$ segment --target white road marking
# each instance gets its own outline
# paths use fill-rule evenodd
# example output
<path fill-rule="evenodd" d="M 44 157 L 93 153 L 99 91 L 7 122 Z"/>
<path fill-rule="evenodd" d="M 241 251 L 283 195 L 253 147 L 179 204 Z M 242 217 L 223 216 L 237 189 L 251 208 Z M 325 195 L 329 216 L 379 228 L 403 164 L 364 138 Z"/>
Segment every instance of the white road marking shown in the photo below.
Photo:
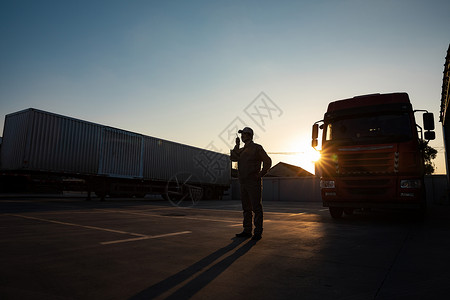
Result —
<path fill-rule="evenodd" d="M 37 220 L 39 221 L 53 223 L 63 225 L 79 227 L 88 229 L 92 229 L 97 230 L 110 232 L 122 234 L 126 234 L 136 236 L 142 237 L 146 236 L 146 235 L 135 233 L 117 230 L 110 229 L 106 228 L 92 226 L 76 224 L 74 223 L 63 222 L 54 220 L 39 218 L 29 216 L 14 214 L 7 214 L 9 215 L 28 219 Z"/>
<path fill-rule="evenodd" d="M 173 215 L 161 215 L 150 213 L 137 212 L 127 211 L 117 210 L 101 209 L 97 209 L 104 212 L 117 213 L 133 214 L 134 215 L 157 217 L 170 218 L 187 219 L 192 220 L 211 221 L 216 222 L 235 223 L 237 222 L 232 220 L 218 219 L 211 219 L 199 217 L 190 217 L 179 215 L 181 216 Z"/>
<path fill-rule="evenodd" d="M 99 244 L 105 245 L 121 243 L 126 242 L 142 240 L 149 239 L 154 239 L 164 237 L 179 235 L 184 234 L 189 234 L 193 232 L 191 231 L 181 231 L 183 232 L 179 232 L 164 234 L 152 236 L 146 236 L 140 237 L 114 241 L 102 242 Z"/>
<path fill-rule="evenodd" d="M 148 239 L 152 239 L 165 237 L 192 233 L 192 231 L 186 231 L 156 235 L 150 236 L 142 234 L 111 229 L 93 226 L 82 225 L 73 223 L 64 222 L 53 220 L 34 217 L 16 214 L 9 214 L 7 215 L 44 222 L 47 222 L 62 225 L 79 227 L 83 228 L 97 230 L 110 232 L 135 236 L 138 236 L 135 238 L 126 239 L 104 242 L 99 243 L 105 245 L 142 240 Z"/>

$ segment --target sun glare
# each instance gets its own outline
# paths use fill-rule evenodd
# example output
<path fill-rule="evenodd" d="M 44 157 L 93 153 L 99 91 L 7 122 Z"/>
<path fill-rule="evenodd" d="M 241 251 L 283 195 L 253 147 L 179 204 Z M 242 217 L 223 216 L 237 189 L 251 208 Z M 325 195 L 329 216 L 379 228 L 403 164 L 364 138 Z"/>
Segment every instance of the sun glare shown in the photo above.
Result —
<path fill-rule="evenodd" d="M 315 163 L 320 159 L 320 152 L 311 147 L 303 146 L 301 147 L 296 147 L 293 155 L 289 156 L 285 156 L 282 161 L 291 164 L 298 166 L 314 174 L 315 167 Z"/>
<path fill-rule="evenodd" d="M 320 153 L 317 151 L 313 149 L 303 149 L 303 151 L 301 151 L 297 154 L 295 155 L 294 160 L 298 162 L 299 166 L 309 165 L 313 164 L 320 159 Z"/>
<path fill-rule="evenodd" d="M 316 161 L 320 160 L 321 156 L 319 151 L 312 149 L 310 149 L 310 153 L 308 155 L 312 162 L 318 162 Z"/>

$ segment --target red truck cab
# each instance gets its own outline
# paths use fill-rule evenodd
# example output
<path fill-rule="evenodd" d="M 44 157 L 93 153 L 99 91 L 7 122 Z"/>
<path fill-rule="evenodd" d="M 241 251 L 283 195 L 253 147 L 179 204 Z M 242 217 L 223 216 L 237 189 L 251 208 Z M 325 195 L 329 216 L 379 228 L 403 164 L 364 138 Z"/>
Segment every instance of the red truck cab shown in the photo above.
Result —
<path fill-rule="evenodd" d="M 324 207 L 329 207 L 330 213 L 333 218 L 340 218 L 344 212 L 351 214 L 355 208 L 414 208 L 424 212 L 426 205 L 426 198 L 424 182 L 424 163 L 420 140 L 424 135 L 427 140 L 434 139 L 434 122 L 432 113 L 424 113 L 424 130 L 416 124 L 413 109 L 407 93 L 393 93 L 367 95 L 331 102 L 328 107 L 323 120 L 316 122 L 313 126 L 312 145 L 315 149 L 318 145 L 318 136 L 319 128 L 323 129 L 322 140 L 321 158 L 316 165 L 316 174 L 321 175 L 321 194 Z"/>

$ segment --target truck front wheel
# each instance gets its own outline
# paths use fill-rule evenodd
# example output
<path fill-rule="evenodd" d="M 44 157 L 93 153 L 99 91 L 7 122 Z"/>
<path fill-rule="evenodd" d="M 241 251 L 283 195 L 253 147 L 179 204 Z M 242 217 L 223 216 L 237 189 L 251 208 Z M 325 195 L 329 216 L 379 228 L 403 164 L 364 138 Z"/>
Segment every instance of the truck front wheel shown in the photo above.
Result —
<path fill-rule="evenodd" d="M 344 208 L 344 213 L 349 216 L 352 215 L 353 215 L 354 211 L 354 209 L 352 208 Z"/>
<path fill-rule="evenodd" d="M 337 219 L 341 218 L 343 213 L 344 209 L 340 207 L 329 207 L 329 211 L 331 216 L 333 217 L 331 218 Z"/>

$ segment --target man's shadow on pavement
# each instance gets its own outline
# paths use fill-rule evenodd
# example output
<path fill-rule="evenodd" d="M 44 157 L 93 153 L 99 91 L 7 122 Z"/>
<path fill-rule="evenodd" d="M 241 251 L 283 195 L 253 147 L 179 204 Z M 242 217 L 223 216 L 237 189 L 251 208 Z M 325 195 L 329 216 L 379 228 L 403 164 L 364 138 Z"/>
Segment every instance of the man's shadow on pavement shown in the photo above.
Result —
<path fill-rule="evenodd" d="M 233 238 L 230 244 L 218 250 L 185 269 L 155 284 L 132 297 L 129 299 L 152 299 L 159 296 L 192 277 L 198 273 L 203 272 L 195 278 L 191 280 L 170 295 L 165 299 L 188 299 L 190 298 L 216 278 L 235 262 L 240 257 L 247 253 L 256 243 L 256 241 L 243 239 L 244 238 Z M 236 248 L 245 241 L 249 241 L 234 252 L 234 253 L 211 266 L 208 270 L 202 271 L 212 263 L 224 255 Z"/>

